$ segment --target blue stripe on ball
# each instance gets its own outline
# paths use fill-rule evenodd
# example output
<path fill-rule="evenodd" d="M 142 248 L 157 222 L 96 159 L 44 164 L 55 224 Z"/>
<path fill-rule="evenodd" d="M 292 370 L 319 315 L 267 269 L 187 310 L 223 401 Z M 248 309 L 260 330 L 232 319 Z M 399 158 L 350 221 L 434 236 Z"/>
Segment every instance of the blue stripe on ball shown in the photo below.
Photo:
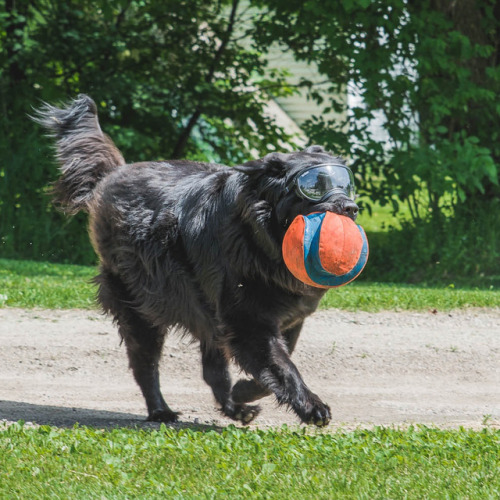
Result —
<path fill-rule="evenodd" d="M 306 264 L 310 258 L 310 253 L 312 249 L 312 243 L 316 235 L 320 235 L 320 228 L 323 222 L 324 216 L 325 218 L 325 213 L 314 213 L 306 216 L 303 216 L 305 220 L 305 225 L 303 241 L 304 251 L 304 259 Z M 307 269 L 307 263 L 306 265 L 306 271 Z"/>
<path fill-rule="evenodd" d="M 358 224 L 357 227 L 361 234 L 363 243 L 362 249 L 357 263 L 348 273 L 338 276 L 327 271 L 322 267 L 319 256 L 319 249 L 320 229 L 325 213 L 320 213 L 316 214 L 311 214 L 305 217 L 304 248 L 304 254 L 305 266 L 307 273 L 311 280 L 320 285 L 332 287 L 340 286 L 353 280 L 362 270 L 366 264 L 368 253 L 368 245 L 366 235 L 363 229 Z"/>

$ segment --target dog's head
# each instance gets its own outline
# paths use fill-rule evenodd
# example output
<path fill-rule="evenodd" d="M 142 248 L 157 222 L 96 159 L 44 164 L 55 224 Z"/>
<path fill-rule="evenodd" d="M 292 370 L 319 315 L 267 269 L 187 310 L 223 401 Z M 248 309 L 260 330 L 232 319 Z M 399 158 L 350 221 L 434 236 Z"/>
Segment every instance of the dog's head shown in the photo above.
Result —
<path fill-rule="evenodd" d="M 329 168 L 333 170 L 344 171 L 347 178 L 352 175 L 342 159 L 331 155 L 320 146 L 311 146 L 302 151 L 290 153 L 271 153 L 261 159 L 248 162 L 235 168 L 239 171 L 247 175 L 252 186 L 257 192 L 258 198 L 272 205 L 278 224 L 283 228 L 287 228 L 298 214 L 306 215 L 315 212 L 324 212 L 328 211 L 347 216 L 355 221 L 359 209 L 353 198 L 353 184 L 351 190 L 335 188 L 330 184 L 326 187 L 317 187 L 322 181 L 322 167 L 327 173 Z M 306 189 L 302 189 L 301 182 L 309 186 L 313 192 L 312 197 Z M 308 179 L 308 173 L 312 173 L 309 177 L 315 176 L 313 180 Z M 352 184 L 354 180 L 350 177 Z"/>

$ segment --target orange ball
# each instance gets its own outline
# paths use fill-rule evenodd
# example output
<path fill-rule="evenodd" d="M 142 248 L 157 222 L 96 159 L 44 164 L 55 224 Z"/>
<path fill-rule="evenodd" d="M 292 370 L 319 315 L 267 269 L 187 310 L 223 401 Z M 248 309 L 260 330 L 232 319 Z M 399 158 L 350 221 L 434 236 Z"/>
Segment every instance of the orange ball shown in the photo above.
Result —
<path fill-rule="evenodd" d="M 364 230 L 351 219 L 331 212 L 298 215 L 289 227 L 285 235 L 282 246 L 282 253 L 286 266 L 295 277 L 306 284 L 321 288 L 331 288 L 344 285 L 352 281 L 360 274 L 367 262 L 369 251 L 368 242 Z"/>

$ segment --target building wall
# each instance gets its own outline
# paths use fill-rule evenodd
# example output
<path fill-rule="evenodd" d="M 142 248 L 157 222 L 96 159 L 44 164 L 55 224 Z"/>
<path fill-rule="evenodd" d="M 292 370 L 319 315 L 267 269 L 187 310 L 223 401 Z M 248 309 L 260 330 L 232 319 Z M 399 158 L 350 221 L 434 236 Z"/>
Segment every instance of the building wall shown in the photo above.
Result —
<path fill-rule="evenodd" d="M 307 89 L 300 89 L 298 93 L 288 97 L 275 98 L 268 106 L 269 113 L 277 119 L 279 124 L 291 133 L 299 133 L 302 137 L 304 143 L 307 139 L 299 127 L 314 116 L 322 116 L 324 105 L 319 105 L 307 97 Z M 277 43 L 271 45 L 267 56 L 270 69 L 286 69 L 290 72 L 289 84 L 296 85 L 304 78 L 313 82 L 320 88 L 327 88 L 324 82 L 325 77 L 320 74 L 315 65 L 296 60 L 291 52 L 284 49 Z M 257 16 L 258 9 L 254 7 L 249 8 L 249 0 L 243 0 L 240 5 L 240 12 L 245 12 L 243 25 L 251 23 L 253 18 Z M 325 120 L 338 120 L 345 121 L 346 113 L 342 115 L 330 113 L 325 116 Z M 347 103 L 347 91 L 340 98 Z"/>
<path fill-rule="evenodd" d="M 304 78 L 313 82 L 318 88 L 326 90 L 327 86 L 324 76 L 320 74 L 315 65 L 300 61 L 296 61 L 291 53 L 281 50 L 277 43 L 270 47 L 269 56 L 269 63 L 271 68 L 280 69 L 286 68 L 291 74 L 289 81 L 291 84 L 296 85 Z M 299 93 L 289 97 L 276 98 L 276 102 L 299 127 L 306 121 L 314 116 L 322 116 L 324 105 L 319 105 L 315 102 L 307 97 L 307 89 L 301 89 Z M 346 114 L 339 115 L 335 113 L 329 113 L 325 116 L 325 120 L 336 119 L 341 121 L 345 120 Z M 347 91 L 341 98 L 345 102 L 347 102 Z"/>

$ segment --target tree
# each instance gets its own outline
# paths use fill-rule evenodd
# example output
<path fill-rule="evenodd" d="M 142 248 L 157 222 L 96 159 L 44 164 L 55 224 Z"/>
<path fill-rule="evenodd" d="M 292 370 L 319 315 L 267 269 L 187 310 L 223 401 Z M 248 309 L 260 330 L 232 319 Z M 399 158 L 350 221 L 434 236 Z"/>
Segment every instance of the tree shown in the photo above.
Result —
<path fill-rule="evenodd" d="M 78 217 L 68 224 L 50 206 L 43 188 L 57 176 L 41 132 L 27 118 L 27 114 L 43 100 L 51 102 L 66 100 L 81 92 L 90 94 L 97 102 L 103 128 L 113 139 L 129 161 L 184 157 L 233 164 L 249 159 L 250 154 L 260 154 L 286 143 L 289 138 L 262 110 L 272 95 L 291 92 L 280 73 L 268 71 L 265 57 L 248 43 L 255 29 L 239 0 L 224 0 L 209 2 L 202 0 L 33 0 L 0 0 L 0 200 L 0 233 L 3 239 L 0 250 L 3 254 L 37 258 L 69 259 L 82 262 L 94 259 L 86 239 L 83 217 Z"/>
<path fill-rule="evenodd" d="M 441 218 L 445 212 L 470 216 L 483 206 L 495 202 L 500 194 L 498 179 L 500 159 L 500 45 L 500 4 L 494 0 L 465 0 L 458 2 L 443 0 L 327 0 L 323 2 L 291 0 L 264 0 L 257 3 L 271 8 L 271 13 L 260 21 L 259 40 L 263 47 L 277 40 L 300 59 L 317 63 L 320 71 L 331 81 L 328 95 L 312 92 L 312 97 L 326 102 L 326 107 L 342 111 L 345 105 L 337 96 L 348 87 L 362 97 L 361 103 L 350 109 L 346 123 L 329 122 L 321 116 L 313 117 L 305 127 L 311 139 L 350 156 L 371 199 L 383 203 L 393 203 L 396 211 L 399 201 L 407 202 L 414 220 L 425 218 L 430 211 L 434 218 Z M 369 124 L 376 115 L 381 117 L 386 136 L 384 142 L 374 136 Z"/>
<path fill-rule="evenodd" d="M 57 174 L 41 134 L 25 117 L 41 99 L 55 102 L 85 91 L 96 98 L 104 129 L 113 137 L 128 161 L 177 157 L 235 163 L 282 146 L 290 139 L 262 110 L 270 97 L 292 93 L 283 72 L 269 71 L 265 58 L 270 45 L 276 42 L 302 60 L 315 63 L 330 85 L 324 92 L 305 80 L 302 85 L 326 110 L 347 111 L 345 123 L 329 120 L 326 114 L 312 117 L 303 127 L 310 139 L 350 158 L 366 199 L 392 205 L 396 213 L 403 202 L 408 205 L 412 218 L 411 229 L 424 228 L 408 256 L 408 233 L 403 233 L 399 268 L 418 267 L 424 262 L 444 262 L 444 255 L 461 272 L 467 265 L 473 273 L 479 269 L 480 253 L 495 273 L 500 253 L 495 218 L 500 208 L 499 168 L 500 158 L 500 45 L 500 4 L 493 0 L 322 0 L 109 0 L 0 0 L 0 254 L 90 262 L 93 258 L 80 216 L 68 223 L 52 209 L 43 189 Z M 385 138 L 375 136 L 371 125 L 375 117 L 381 120 Z M 359 95 L 357 103 L 346 110 L 345 90 Z M 399 251 L 392 234 L 389 248 L 395 257 Z M 457 258 L 457 248 L 475 259 Z M 395 268 L 395 263 L 384 254 L 383 261 Z"/>

